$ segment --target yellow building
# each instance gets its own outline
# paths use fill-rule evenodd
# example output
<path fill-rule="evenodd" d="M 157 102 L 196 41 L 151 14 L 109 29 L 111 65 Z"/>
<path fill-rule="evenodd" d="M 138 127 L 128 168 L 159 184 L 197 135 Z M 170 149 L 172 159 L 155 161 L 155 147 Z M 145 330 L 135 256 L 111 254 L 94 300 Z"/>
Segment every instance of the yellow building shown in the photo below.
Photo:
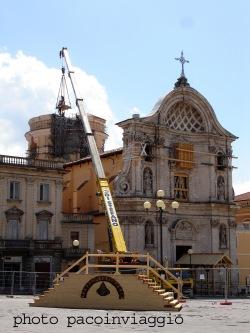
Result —
<path fill-rule="evenodd" d="M 246 193 L 242 194 L 235 197 L 235 201 L 240 207 L 236 215 L 237 227 L 237 248 L 238 264 L 240 271 L 240 280 L 239 282 L 241 286 L 248 286 L 250 292 L 250 192 Z"/>
<path fill-rule="evenodd" d="M 95 250 L 99 249 L 103 251 L 110 251 L 109 245 L 107 227 L 107 221 L 105 214 L 98 191 L 95 174 L 90 157 L 86 157 L 77 161 L 65 164 L 66 173 L 64 177 L 63 202 L 63 211 L 66 213 L 81 214 L 85 214 L 93 217 L 94 224 Z M 122 149 L 118 148 L 101 154 L 101 158 L 106 176 L 109 180 L 112 189 L 112 185 L 113 181 L 122 168 Z M 70 235 L 74 234 L 76 239 L 79 237 L 80 247 L 86 248 L 85 244 L 86 240 L 83 235 L 86 234 L 85 228 L 76 222 L 69 224 L 63 224 L 62 229 L 63 241 L 68 242 L 72 241 Z M 64 247 L 71 246 L 67 242 Z"/>

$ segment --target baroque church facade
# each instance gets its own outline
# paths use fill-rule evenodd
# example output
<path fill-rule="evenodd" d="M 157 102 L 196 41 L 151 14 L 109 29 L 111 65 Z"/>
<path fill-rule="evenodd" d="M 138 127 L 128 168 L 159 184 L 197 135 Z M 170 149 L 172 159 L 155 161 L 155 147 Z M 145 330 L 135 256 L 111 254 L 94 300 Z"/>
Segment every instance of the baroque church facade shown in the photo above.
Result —
<path fill-rule="evenodd" d="M 160 260 L 160 245 L 162 236 L 163 255 L 165 263 L 171 267 L 191 248 L 194 253 L 222 253 L 230 257 L 232 263 L 236 266 L 236 232 L 234 196 L 232 184 L 232 142 L 238 138 L 221 126 L 216 117 L 214 110 L 205 97 L 189 85 L 183 74 L 175 84 L 175 88 L 155 105 L 151 114 L 141 118 L 137 113 L 131 118 L 117 123 L 123 130 L 123 167 L 113 183 L 117 209 L 127 245 L 130 251 L 147 252 Z M 160 213 L 156 206 L 157 192 L 160 188 L 165 193 L 163 199 L 166 205 L 161 222 Z M 150 201 L 152 206 L 146 211 L 143 205 L 145 201 Z M 180 205 L 178 209 L 171 208 L 172 201 L 178 201 Z"/>

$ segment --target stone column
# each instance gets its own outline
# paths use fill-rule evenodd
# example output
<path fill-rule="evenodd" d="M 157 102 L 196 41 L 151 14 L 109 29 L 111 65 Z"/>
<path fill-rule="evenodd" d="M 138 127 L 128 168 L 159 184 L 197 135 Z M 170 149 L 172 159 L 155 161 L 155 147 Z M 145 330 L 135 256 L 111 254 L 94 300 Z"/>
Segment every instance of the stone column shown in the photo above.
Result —
<path fill-rule="evenodd" d="M 35 216 L 35 204 L 37 201 L 37 194 L 35 190 L 35 179 L 32 177 L 26 177 L 25 196 L 24 201 L 25 199 L 25 216 L 23 219 L 25 233 L 24 231 L 24 237 L 35 239 L 36 239 L 36 224 L 37 222 Z"/>
<path fill-rule="evenodd" d="M 220 219 L 213 218 L 212 217 L 210 221 L 211 227 L 211 252 L 213 253 L 218 252 L 219 246 L 219 231 L 218 227 L 220 223 L 219 220 Z"/>
<path fill-rule="evenodd" d="M 55 208 L 54 221 L 54 225 L 53 236 L 56 237 L 61 237 L 62 235 L 61 225 L 62 217 L 62 193 L 63 183 L 62 179 L 57 179 L 55 182 Z"/>

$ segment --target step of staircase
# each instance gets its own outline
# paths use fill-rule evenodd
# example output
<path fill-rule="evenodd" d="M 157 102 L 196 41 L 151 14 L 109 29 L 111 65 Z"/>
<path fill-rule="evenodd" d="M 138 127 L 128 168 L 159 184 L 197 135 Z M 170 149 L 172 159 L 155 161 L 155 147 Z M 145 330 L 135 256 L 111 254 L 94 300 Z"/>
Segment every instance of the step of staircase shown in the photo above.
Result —
<path fill-rule="evenodd" d="M 164 291 L 165 293 L 165 289 L 157 289 L 153 291 L 161 295 Z"/>
<path fill-rule="evenodd" d="M 168 303 L 173 306 L 177 305 L 178 303 L 179 305 L 179 301 L 176 299 L 173 300 Z"/>
<path fill-rule="evenodd" d="M 143 282 L 146 283 L 153 282 L 153 280 L 148 278 L 143 278 Z"/>
<path fill-rule="evenodd" d="M 149 288 L 150 288 L 159 295 L 159 297 L 163 299 L 164 304 L 164 308 L 170 311 L 180 311 L 182 308 L 182 304 L 179 303 L 178 299 L 175 299 L 174 297 L 174 293 L 171 291 L 166 291 L 166 289 L 161 288 L 161 286 L 156 284 L 156 281 L 152 281 L 154 280 L 150 278 L 148 278 L 148 276 L 140 274 L 136 277 L 144 283 L 142 284 L 147 284 Z"/>
<path fill-rule="evenodd" d="M 169 303 L 174 300 L 174 297 L 172 296 L 167 296 L 169 297 L 165 297 L 164 300 L 165 301 L 168 303 Z"/>
<path fill-rule="evenodd" d="M 149 287 L 155 290 L 159 290 L 160 286 L 158 285 L 150 285 Z"/>
<path fill-rule="evenodd" d="M 166 292 L 164 289 L 165 292 L 164 293 L 160 293 L 160 296 L 164 297 L 173 296 L 174 296 L 173 293 L 174 292 L 168 292 L 170 291 Z"/>

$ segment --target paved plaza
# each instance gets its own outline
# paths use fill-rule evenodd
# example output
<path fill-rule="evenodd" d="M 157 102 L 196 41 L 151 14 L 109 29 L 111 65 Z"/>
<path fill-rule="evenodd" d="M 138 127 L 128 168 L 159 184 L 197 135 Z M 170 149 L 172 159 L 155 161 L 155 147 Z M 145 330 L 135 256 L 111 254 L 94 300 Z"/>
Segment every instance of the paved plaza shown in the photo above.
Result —
<path fill-rule="evenodd" d="M 225 306 L 220 305 L 220 300 L 189 300 L 183 304 L 183 309 L 180 313 L 172 312 L 144 312 L 89 310 L 43 308 L 29 307 L 29 303 L 34 301 L 32 297 L 16 296 L 12 298 L 0 296 L 0 332 L 7 333 L 17 332 L 26 333 L 34 333 L 38 332 L 57 333 L 68 332 L 66 333 L 91 332 L 109 333 L 116 332 L 141 332 L 145 331 L 152 332 L 183 332 L 187 333 L 192 332 L 202 333 L 207 332 L 232 332 L 236 333 L 246 332 L 250 332 L 250 299 L 238 299 L 232 300 L 233 304 Z"/>

